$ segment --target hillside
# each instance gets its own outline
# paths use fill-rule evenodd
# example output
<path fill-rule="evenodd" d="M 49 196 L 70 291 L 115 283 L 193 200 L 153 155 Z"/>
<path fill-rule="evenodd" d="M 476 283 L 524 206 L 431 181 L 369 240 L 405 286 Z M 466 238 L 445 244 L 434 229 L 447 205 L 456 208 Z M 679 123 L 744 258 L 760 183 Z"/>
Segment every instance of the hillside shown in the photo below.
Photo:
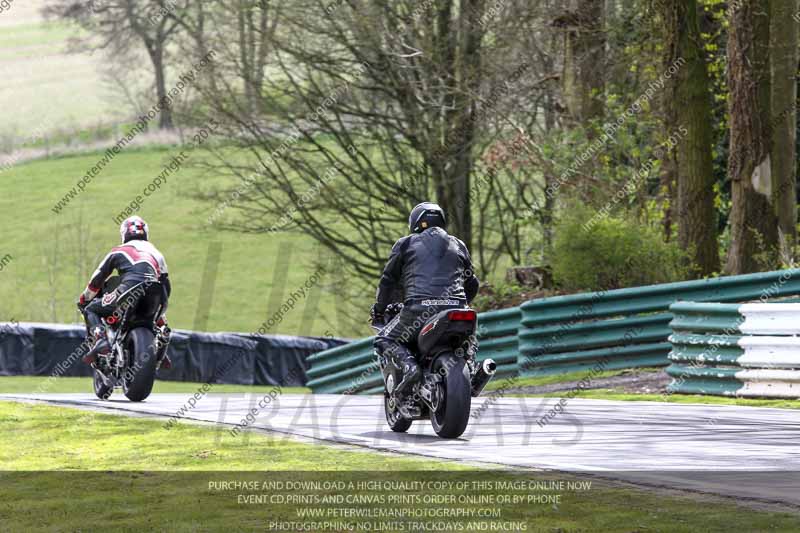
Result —
<path fill-rule="evenodd" d="M 175 149 L 152 149 L 124 152 L 112 160 L 88 186 L 57 215 L 51 209 L 103 155 L 98 153 L 38 161 L 16 166 L 0 175 L 3 185 L 0 206 L 3 234 L 0 257 L 11 257 L 0 272 L 0 320 L 76 322 L 80 319 L 73 303 L 94 268 L 109 248 L 119 243 L 118 223 L 113 220 L 153 179 L 175 155 Z M 206 223 L 217 206 L 190 198 L 189 193 L 197 188 L 199 171 L 187 165 L 167 179 L 167 183 L 145 200 L 139 213 L 151 224 L 152 239 L 167 257 L 174 289 L 169 314 L 173 327 L 214 331 L 253 331 L 279 309 L 315 272 L 319 251 L 311 240 L 301 235 L 244 235 L 221 232 Z M 357 335 L 367 331 L 350 331 L 332 317 L 356 316 L 359 310 L 336 310 L 334 296 L 325 289 L 326 275 L 307 294 L 270 329 L 269 333 Z M 211 243 L 220 242 L 220 259 L 212 294 L 208 283 L 203 287 L 203 275 Z M 211 297 L 211 304 L 206 314 L 203 309 Z M 285 279 L 280 276 L 281 267 L 287 271 Z M 364 301 L 365 314 L 371 295 Z"/>
<path fill-rule="evenodd" d="M 30 0 L 25 2 L 15 2 L 0 16 L 0 77 L 3 81 L 0 91 L 0 100 L 7 105 L 0 106 L 0 151 L 26 142 L 37 132 L 47 133 L 111 123 L 128 115 L 114 100 L 114 91 L 104 81 L 98 70 L 105 62 L 101 54 L 67 53 L 69 39 L 77 35 L 75 29 L 64 24 L 44 22 L 40 14 L 41 7 L 47 3 L 42 0 Z"/>

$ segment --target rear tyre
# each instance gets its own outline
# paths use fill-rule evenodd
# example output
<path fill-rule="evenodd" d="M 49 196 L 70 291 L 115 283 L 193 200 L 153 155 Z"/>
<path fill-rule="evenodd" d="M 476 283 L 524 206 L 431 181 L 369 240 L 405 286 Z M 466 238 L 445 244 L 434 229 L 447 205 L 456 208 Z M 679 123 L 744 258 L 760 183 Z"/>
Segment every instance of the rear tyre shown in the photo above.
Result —
<path fill-rule="evenodd" d="M 397 409 L 390 406 L 390 398 L 388 393 L 384 393 L 384 406 L 387 423 L 392 431 L 402 433 L 407 431 L 412 424 L 412 420 L 407 419 L 402 417 Z"/>
<path fill-rule="evenodd" d="M 443 355 L 436 360 L 433 367 L 433 371 L 439 373 L 443 378 L 440 384 L 440 394 L 437 408 L 431 412 L 431 422 L 434 430 L 439 437 L 451 439 L 460 437 L 466 429 L 469 418 L 471 403 L 471 391 L 468 368 L 464 360 L 453 355 Z"/>
<path fill-rule="evenodd" d="M 98 370 L 94 369 L 93 372 L 93 387 L 95 395 L 100 399 L 107 400 L 113 392 L 113 385 L 106 385 L 103 379 Z"/>
<path fill-rule="evenodd" d="M 142 401 L 148 397 L 152 390 L 155 377 L 157 360 L 156 353 L 156 345 L 153 332 L 146 328 L 139 327 L 132 330 L 128 335 L 126 342 L 125 350 L 129 358 L 129 365 L 123 376 L 123 390 L 126 397 L 130 400 L 136 402 Z"/>

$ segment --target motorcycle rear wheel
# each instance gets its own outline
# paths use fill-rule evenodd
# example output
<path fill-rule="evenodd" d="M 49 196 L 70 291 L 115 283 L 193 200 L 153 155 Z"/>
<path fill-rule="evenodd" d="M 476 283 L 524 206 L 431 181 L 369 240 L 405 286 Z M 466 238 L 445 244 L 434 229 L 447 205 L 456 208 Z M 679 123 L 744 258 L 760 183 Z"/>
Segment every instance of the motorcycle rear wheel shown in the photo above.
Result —
<path fill-rule="evenodd" d="M 151 393 L 155 377 L 157 361 L 156 352 L 156 345 L 153 332 L 146 328 L 140 327 L 132 330 L 128 335 L 125 348 L 129 358 L 129 365 L 123 377 L 123 392 L 128 399 L 135 402 L 144 401 Z"/>
<path fill-rule="evenodd" d="M 460 437 L 466 429 L 469 419 L 471 403 L 471 389 L 469 377 L 469 372 L 464 360 L 453 355 L 443 355 L 436 360 L 433 367 L 433 372 L 439 372 L 442 376 L 440 395 L 437 409 L 431 412 L 431 423 L 438 436 L 442 438 L 452 439 Z"/>
<path fill-rule="evenodd" d="M 390 398 L 388 393 L 384 393 L 384 407 L 387 423 L 392 431 L 402 433 L 407 431 L 412 424 L 412 420 L 407 419 L 402 417 L 397 409 L 390 407 Z"/>

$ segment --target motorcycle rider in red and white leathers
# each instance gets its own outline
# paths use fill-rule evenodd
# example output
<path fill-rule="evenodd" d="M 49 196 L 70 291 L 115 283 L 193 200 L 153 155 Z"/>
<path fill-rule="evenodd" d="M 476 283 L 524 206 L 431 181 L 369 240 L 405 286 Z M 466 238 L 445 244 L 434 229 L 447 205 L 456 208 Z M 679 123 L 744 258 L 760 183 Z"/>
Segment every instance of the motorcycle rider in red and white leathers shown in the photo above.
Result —
<path fill-rule="evenodd" d="M 167 264 L 163 255 L 149 240 L 149 226 L 140 216 L 132 216 L 122 222 L 120 227 L 121 245 L 113 248 L 103 259 L 93 274 L 88 285 L 79 298 L 78 305 L 85 315 L 91 333 L 95 341 L 93 347 L 82 359 L 86 364 L 95 364 L 98 355 L 105 355 L 111 352 L 106 336 L 103 318 L 111 316 L 120 304 L 135 305 L 135 301 L 129 301 L 136 297 L 132 289 L 145 282 L 160 282 L 163 292 L 164 311 L 156 321 L 159 326 L 165 325 L 166 306 L 171 290 Z M 120 275 L 120 285 L 114 290 L 105 294 L 100 298 L 95 298 L 115 269 Z M 164 355 L 161 366 L 168 369 L 171 365 L 169 359 Z"/>

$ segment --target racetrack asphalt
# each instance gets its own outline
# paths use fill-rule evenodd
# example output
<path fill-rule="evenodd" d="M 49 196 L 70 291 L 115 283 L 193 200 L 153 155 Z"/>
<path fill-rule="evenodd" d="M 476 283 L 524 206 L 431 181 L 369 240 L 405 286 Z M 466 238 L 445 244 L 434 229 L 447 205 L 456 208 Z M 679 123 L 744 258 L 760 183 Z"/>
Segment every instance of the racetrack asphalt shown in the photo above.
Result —
<path fill-rule="evenodd" d="M 481 412 L 485 398 L 474 399 L 470 425 L 461 439 L 439 440 L 427 421 L 415 421 L 407 434 L 392 433 L 385 424 L 381 396 L 298 395 L 284 394 L 270 398 L 262 393 L 205 394 L 181 418 L 225 425 L 228 431 L 245 420 L 249 428 L 385 451 L 508 467 L 583 473 L 645 485 L 711 493 L 738 498 L 800 506 L 800 410 L 716 405 L 570 399 L 561 413 L 555 411 L 559 398 L 501 398 Z M 108 401 L 100 401 L 91 394 L 0 394 L 0 400 L 33 401 L 114 414 L 171 417 L 189 400 L 190 394 L 154 394 L 142 403 L 129 402 L 118 392 Z"/>

